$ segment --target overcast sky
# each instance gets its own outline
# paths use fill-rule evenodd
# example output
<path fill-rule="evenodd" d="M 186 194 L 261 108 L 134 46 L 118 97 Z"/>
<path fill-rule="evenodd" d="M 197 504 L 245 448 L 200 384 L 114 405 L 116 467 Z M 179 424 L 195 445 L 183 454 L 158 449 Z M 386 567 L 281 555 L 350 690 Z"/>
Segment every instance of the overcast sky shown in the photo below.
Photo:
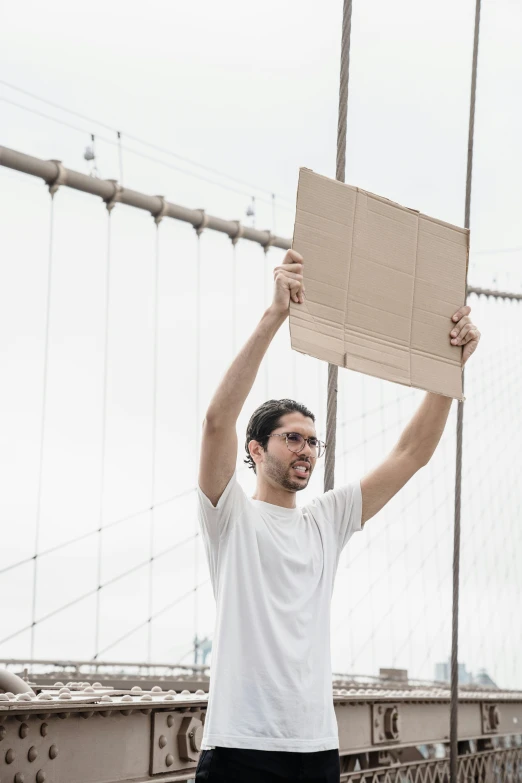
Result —
<path fill-rule="evenodd" d="M 147 616 L 166 609 L 152 624 L 152 659 L 176 660 L 191 650 L 195 624 L 200 635 L 212 634 L 214 607 L 202 546 L 186 539 L 196 533 L 194 495 L 199 421 L 223 371 L 260 316 L 271 292 L 271 270 L 283 255 L 240 241 L 234 254 L 226 237 L 206 233 L 200 238 L 201 316 L 196 320 L 197 241 L 191 227 L 164 220 L 157 232 L 150 215 L 119 205 L 112 215 L 105 450 L 102 445 L 105 275 L 107 266 L 107 215 L 99 199 L 62 188 L 55 197 L 50 334 L 38 551 L 45 550 L 98 527 L 103 472 L 102 524 L 144 511 L 99 536 L 95 534 L 38 561 L 36 619 L 88 592 L 94 594 L 36 626 L 37 657 L 89 658 L 95 653 L 96 587 L 146 560 L 152 550 L 157 560 L 100 591 L 98 650 L 109 660 L 145 660 L 148 647 Z M 335 172 L 341 1 L 267 0 L 256 7 L 239 1 L 182 3 L 153 0 L 145 6 L 95 0 L 81 9 L 59 1 L 31 2 L 6 7 L 0 37 L 0 144 L 89 173 L 84 151 L 94 133 L 98 175 L 184 205 L 291 236 L 298 169 L 302 165 L 331 177 Z M 354 0 L 346 181 L 455 224 L 463 225 L 474 1 Z M 463 527 L 461 658 L 475 673 L 484 666 L 502 686 L 522 687 L 521 625 L 513 610 L 521 598 L 520 446 L 521 306 L 474 299 L 473 315 L 485 338 L 466 375 L 466 439 Z M 332 633 L 333 669 L 375 674 L 382 665 L 408 668 L 412 676 L 433 678 L 435 662 L 450 655 L 455 403 L 447 431 L 432 463 L 349 545 L 340 568 L 333 604 Z M 34 554 L 43 392 L 45 306 L 51 201 L 41 181 L 0 168 L 0 347 L 2 353 L 0 483 L 0 569 Z M 516 0 L 483 0 L 479 67 L 469 283 L 522 291 L 521 176 L 522 8 Z M 344 371 L 340 373 L 337 484 L 362 475 L 392 447 L 424 393 Z M 287 326 L 278 334 L 238 423 L 241 444 L 249 413 L 267 397 L 295 396 L 317 413 L 319 433 L 325 434 L 326 367 L 290 351 Z M 0 575 L 0 655 L 18 657 L 29 655 L 29 631 L 1 644 L 1 639 L 31 623 L 34 561 Z M 154 324 L 153 293 L 156 249 L 159 259 L 155 472 L 153 477 Z M 322 491 L 322 470 L 318 470 L 300 503 Z M 251 494 L 255 485 L 239 454 L 238 477 Z M 92 119 L 86 120 L 39 101 L 13 86 Z M 141 623 L 143 627 L 117 645 L 116 640 Z M 196 583 L 205 582 L 195 595 L 181 598 Z M 255 216 L 244 214 L 255 196 Z M 118 155 L 117 130 L 122 134 L 122 158 Z"/>

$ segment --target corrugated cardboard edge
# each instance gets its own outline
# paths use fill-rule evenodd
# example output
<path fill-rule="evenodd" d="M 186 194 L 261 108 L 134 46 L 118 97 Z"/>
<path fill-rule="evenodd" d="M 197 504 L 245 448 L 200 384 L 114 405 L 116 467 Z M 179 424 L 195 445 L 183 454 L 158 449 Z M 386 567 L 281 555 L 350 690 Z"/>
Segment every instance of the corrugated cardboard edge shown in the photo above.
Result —
<path fill-rule="evenodd" d="M 469 229 L 452 224 L 437 218 L 432 217 L 412 208 L 399 204 L 399 203 L 349 184 L 350 183 L 338 183 L 353 190 L 358 193 L 363 193 L 382 202 L 390 204 L 406 210 L 420 217 L 424 217 L 433 222 L 453 229 L 458 228 L 461 232 L 470 235 Z M 289 332 L 292 349 L 304 355 L 310 355 L 305 352 L 299 350 L 292 345 L 291 319 L 293 309 L 294 311 L 303 306 L 290 300 Z M 470 242 L 468 241 L 466 251 L 465 296 L 461 307 L 466 304 L 468 285 L 469 255 Z M 426 388 L 425 391 L 433 393 L 462 402 L 466 400 L 466 396 L 454 397 L 438 390 Z M 317 173 L 307 167 L 300 167 L 299 172 L 299 180 L 303 171 L 310 172 L 317 176 L 332 182 L 332 179 L 323 175 Z M 410 383 L 405 383 L 399 380 L 389 381 L 395 383 L 411 388 L 419 388 Z M 295 236 L 295 228 L 296 222 L 294 217 L 294 227 L 291 246 L 294 250 Z M 366 371 L 364 374 L 374 377 L 380 378 L 380 376 Z M 304 282 L 306 285 L 306 262 L 303 269 L 304 275 Z M 296 209 L 295 214 L 297 214 L 297 196 L 299 188 L 299 181 L 296 196 Z M 344 365 L 339 364 L 338 366 L 347 369 Z M 465 369 L 461 364 L 461 373 Z M 461 358 L 464 348 L 462 346 L 461 351 Z M 351 370 L 354 372 L 361 372 L 357 370 Z M 321 358 L 317 361 L 324 361 Z"/>

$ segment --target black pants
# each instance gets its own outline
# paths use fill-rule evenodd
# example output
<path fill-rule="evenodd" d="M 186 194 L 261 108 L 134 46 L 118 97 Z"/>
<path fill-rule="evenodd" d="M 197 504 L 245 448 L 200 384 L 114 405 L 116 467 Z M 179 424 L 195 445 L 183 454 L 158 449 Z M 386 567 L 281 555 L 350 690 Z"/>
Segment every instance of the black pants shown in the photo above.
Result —
<path fill-rule="evenodd" d="M 216 747 L 215 749 L 202 751 L 196 771 L 195 783 L 290 783 L 340 783 L 340 770 L 339 751 L 335 749 L 315 752 L 302 752 L 270 751 Z"/>

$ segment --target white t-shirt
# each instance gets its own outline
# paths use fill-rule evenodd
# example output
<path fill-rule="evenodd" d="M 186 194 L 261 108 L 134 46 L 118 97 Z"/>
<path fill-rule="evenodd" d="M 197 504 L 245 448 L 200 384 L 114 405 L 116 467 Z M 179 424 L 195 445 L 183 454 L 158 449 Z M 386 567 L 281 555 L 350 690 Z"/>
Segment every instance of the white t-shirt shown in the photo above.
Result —
<path fill-rule="evenodd" d="M 219 746 L 249 749 L 312 752 L 339 748 L 338 731 L 333 704 L 330 644 L 330 602 L 340 553 L 353 533 L 361 529 L 361 489 L 359 481 L 323 494 L 304 507 L 289 509 L 249 498 L 238 483 L 235 472 L 215 508 L 199 487 L 199 517 L 217 609 L 212 651 L 210 691 L 202 745 L 203 749 Z"/>

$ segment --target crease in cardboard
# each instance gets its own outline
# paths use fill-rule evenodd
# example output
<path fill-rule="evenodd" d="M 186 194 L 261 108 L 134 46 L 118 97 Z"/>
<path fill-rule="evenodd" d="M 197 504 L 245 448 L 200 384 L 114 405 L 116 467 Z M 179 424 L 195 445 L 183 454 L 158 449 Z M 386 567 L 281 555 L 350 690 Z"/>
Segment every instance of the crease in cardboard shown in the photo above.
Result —
<path fill-rule="evenodd" d="M 304 304 L 290 303 L 290 329 L 292 348 L 304 354 L 366 374 L 462 400 L 462 347 L 450 345 L 449 334 L 453 325 L 451 317 L 465 302 L 469 252 L 469 231 L 354 187 L 322 176 L 304 168 L 300 170 L 293 247 L 304 256 L 304 279 L 307 295 Z"/>

